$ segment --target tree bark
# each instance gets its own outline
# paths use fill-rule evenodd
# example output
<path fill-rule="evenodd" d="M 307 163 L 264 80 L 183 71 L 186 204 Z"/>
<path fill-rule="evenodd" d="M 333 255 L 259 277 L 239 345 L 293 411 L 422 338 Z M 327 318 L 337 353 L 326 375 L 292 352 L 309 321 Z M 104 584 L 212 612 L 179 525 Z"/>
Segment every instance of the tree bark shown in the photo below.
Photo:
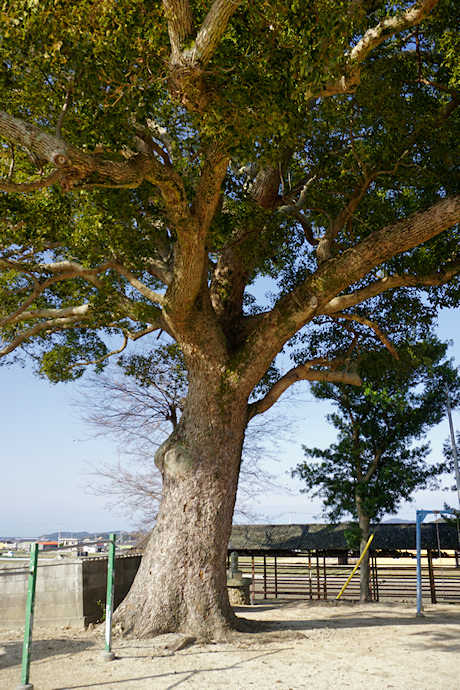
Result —
<path fill-rule="evenodd" d="M 241 453 L 246 423 L 246 406 L 239 400 L 224 399 L 221 388 L 203 374 L 190 376 L 189 392 L 184 413 L 176 430 L 157 452 L 156 463 L 163 474 L 163 495 L 156 523 L 131 590 L 116 612 L 115 619 L 128 632 L 141 637 L 172 632 L 181 632 L 203 639 L 223 639 L 231 630 L 242 629 L 229 603 L 226 582 L 226 558 L 236 494 Z"/>
<path fill-rule="evenodd" d="M 369 549 L 361 562 L 360 569 L 360 602 L 366 602 L 371 600 L 370 586 Z M 370 518 L 365 514 L 360 497 L 356 497 L 356 502 L 358 513 L 358 521 L 361 532 L 360 541 L 360 556 L 363 552 L 370 536 Z"/>

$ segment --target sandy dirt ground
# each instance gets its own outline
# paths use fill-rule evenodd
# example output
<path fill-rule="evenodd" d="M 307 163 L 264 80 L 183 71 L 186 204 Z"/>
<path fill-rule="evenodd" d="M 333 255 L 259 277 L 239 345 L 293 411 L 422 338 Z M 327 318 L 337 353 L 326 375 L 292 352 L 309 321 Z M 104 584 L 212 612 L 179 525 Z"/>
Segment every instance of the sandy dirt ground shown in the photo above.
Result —
<path fill-rule="evenodd" d="M 239 616 L 268 623 L 267 631 L 240 635 L 231 643 L 192 644 L 173 652 L 173 646 L 183 639 L 175 635 L 147 640 L 135 640 L 115 635 L 112 646 L 117 658 L 105 662 L 101 655 L 104 645 L 102 626 L 88 631 L 36 627 L 34 634 L 30 680 L 36 690 L 74 690 L 78 689 L 129 690 L 216 689 L 268 690 L 352 688 L 410 690 L 458 690 L 460 686 L 460 607 L 446 604 L 425 606 L 425 617 L 416 617 L 414 603 L 372 603 L 364 605 L 345 602 L 315 602 L 279 600 L 236 609 Z M 14 690 L 21 682 L 22 634 L 18 631 L 0 631 L 0 690 Z"/>

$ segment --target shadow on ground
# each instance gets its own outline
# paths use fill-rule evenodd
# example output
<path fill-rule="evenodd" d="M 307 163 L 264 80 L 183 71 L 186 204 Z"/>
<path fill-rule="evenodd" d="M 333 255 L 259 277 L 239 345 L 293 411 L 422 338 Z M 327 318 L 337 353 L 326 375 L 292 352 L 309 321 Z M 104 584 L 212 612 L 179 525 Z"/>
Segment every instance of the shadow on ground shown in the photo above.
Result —
<path fill-rule="evenodd" d="M 62 638 L 51 638 L 46 640 L 32 640 L 31 653 L 34 662 L 56 656 L 65 655 L 72 655 L 89 649 L 94 647 L 96 653 L 100 649 L 100 641 L 76 639 L 75 640 Z M 0 670 L 15 666 L 20 666 L 22 661 L 23 641 L 10 642 L 0 643 Z"/>

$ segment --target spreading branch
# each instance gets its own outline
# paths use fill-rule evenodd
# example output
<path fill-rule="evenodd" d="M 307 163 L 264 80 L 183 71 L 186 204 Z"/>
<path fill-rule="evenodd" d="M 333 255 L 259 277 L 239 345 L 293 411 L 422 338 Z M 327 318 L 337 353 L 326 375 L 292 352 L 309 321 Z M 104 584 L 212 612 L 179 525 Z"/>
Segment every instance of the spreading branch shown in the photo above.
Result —
<path fill-rule="evenodd" d="M 388 338 L 383 332 L 377 323 L 368 318 L 364 317 L 354 314 L 341 314 L 335 318 L 339 318 L 354 322 L 359 323 L 366 326 L 374 331 L 379 339 L 384 345 L 396 360 L 399 360 L 399 356 L 394 346 Z"/>
<path fill-rule="evenodd" d="M 84 367 L 92 365 L 96 365 L 101 363 L 114 355 L 119 354 L 125 350 L 128 344 L 129 340 L 128 336 L 125 336 L 122 344 L 119 348 L 115 349 L 96 359 L 92 360 L 82 360 L 70 365 L 66 367 L 66 370 L 70 370 L 75 368 Z"/>
<path fill-rule="evenodd" d="M 360 386 L 361 384 L 361 378 L 357 373 L 350 371 L 339 371 L 334 368 L 344 364 L 344 360 L 338 358 L 333 360 L 329 360 L 325 358 L 317 358 L 306 364 L 299 365 L 288 372 L 277 381 L 263 398 L 255 402 L 248 405 L 248 419 L 252 419 L 255 416 L 263 413 L 269 409 L 289 387 L 300 380 L 317 381 L 346 384 Z M 328 370 L 313 369 L 312 367 L 317 366 L 329 366 Z"/>
<path fill-rule="evenodd" d="M 373 50 L 390 37 L 419 24 L 433 9 L 438 4 L 439 0 L 419 0 L 406 10 L 394 16 L 384 19 L 375 26 L 368 29 L 364 35 L 350 51 L 348 55 L 342 76 L 338 80 L 328 83 L 319 94 L 322 97 L 329 97 L 336 94 L 353 92 L 360 83 L 360 69 L 363 62 Z"/>
<path fill-rule="evenodd" d="M 33 151 L 35 155 L 57 168 L 56 176 L 49 184 L 56 183 L 61 175 L 60 183 L 67 190 L 77 185 L 89 188 L 98 187 L 135 188 L 147 180 L 159 189 L 170 218 L 174 225 L 184 222 L 189 213 L 185 190 L 180 176 L 168 165 L 164 165 L 156 156 L 138 152 L 123 163 L 105 159 L 98 155 L 92 155 L 54 135 L 50 134 L 31 124 L 0 110 L 0 135 L 7 140 Z M 5 191 L 27 191 L 45 186 L 42 180 L 38 186 L 19 189 L 7 187 Z M 4 182 L 0 184 L 13 184 Z"/>
<path fill-rule="evenodd" d="M 372 270 L 397 254 L 410 250 L 460 222 L 460 193 L 440 200 L 425 211 L 417 212 L 403 220 L 397 221 L 376 231 L 336 258 L 323 262 L 313 276 L 309 275 L 303 283 L 287 295 L 281 297 L 273 309 L 260 317 L 251 336 L 243 347 L 244 351 L 239 369 L 244 379 L 246 373 L 252 377 L 255 373 L 252 363 L 257 360 L 265 369 L 276 355 L 282 345 L 315 316 L 322 314 L 333 314 L 339 311 L 339 304 L 351 306 L 362 301 L 350 296 L 340 297 L 340 293 L 367 276 Z M 376 294 L 394 287 L 399 277 L 395 277 L 392 284 L 380 282 L 379 288 L 374 288 Z M 412 278 L 414 284 L 423 284 L 424 278 Z M 437 284 L 446 282 L 447 278 L 439 276 Z M 367 297 L 372 296 L 372 288 L 368 286 L 367 291 Z M 453 276 L 460 271 L 456 261 Z M 448 266 L 445 275 L 453 268 Z"/>
<path fill-rule="evenodd" d="M 12 193 L 27 193 L 52 186 L 60 181 L 63 176 L 62 171 L 56 170 L 49 175 L 27 183 L 13 183 L 10 179 L 6 180 L 0 180 L 0 191 Z"/>
<path fill-rule="evenodd" d="M 73 316 L 68 316 L 57 318 L 49 319 L 36 324 L 30 328 L 23 331 L 15 337 L 6 345 L 0 351 L 0 357 L 4 356 L 12 352 L 17 348 L 24 344 L 28 339 L 44 331 L 51 333 L 60 330 L 64 330 L 68 328 L 74 327 L 86 321 L 90 318 L 91 306 L 87 304 L 77 307 L 72 308 Z"/>
<path fill-rule="evenodd" d="M 344 316 L 338 313 L 343 310 L 355 307 L 359 304 L 390 290 L 403 287 L 419 287 L 441 286 L 447 284 L 452 278 L 460 273 L 460 259 L 456 259 L 443 268 L 440 272 L 422 276 L 414 274 L 397 275 L 389 276 L 380 279 L 363 288 L 356 290 L 351 293 L 333 298 L 321 311 L 324 315 L 339 316 Z"/>
<path fill-rule="evenodd" d="M 127 269 L 119 262 L 114 262 L 114 268 L 119 274 L 126 278 L 130 285 L 151 302 L 162 305 L 164 299 L 163 295 L 152 290 L 136 277 L 132 272 Z"/>

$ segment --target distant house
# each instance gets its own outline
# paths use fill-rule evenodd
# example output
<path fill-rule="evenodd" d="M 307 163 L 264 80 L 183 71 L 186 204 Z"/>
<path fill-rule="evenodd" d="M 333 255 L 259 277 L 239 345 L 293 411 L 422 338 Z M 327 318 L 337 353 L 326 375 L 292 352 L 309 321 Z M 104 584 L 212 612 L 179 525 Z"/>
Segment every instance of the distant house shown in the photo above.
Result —
<path fill-rule="evenodd" d="M 17 544 L 13 540 L 9 539 L 1 541 L 0 542 L 0 549 L 7 549 L 11 550 L 17 548 Z"/>
<path fill-rule="evenodd" d="M 38 547 L 39 551 L 45 551 L 54 550 L 58 548 L 59 544 L 57 541 L 39 541 L 38 543 Z"/>

